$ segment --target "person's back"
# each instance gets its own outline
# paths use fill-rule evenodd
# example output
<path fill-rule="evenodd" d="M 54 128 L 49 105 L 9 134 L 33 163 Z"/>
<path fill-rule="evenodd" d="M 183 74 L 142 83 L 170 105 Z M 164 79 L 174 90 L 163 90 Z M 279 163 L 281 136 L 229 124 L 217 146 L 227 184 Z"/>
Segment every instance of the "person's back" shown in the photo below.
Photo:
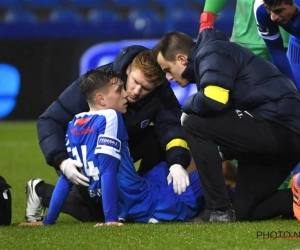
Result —
<path fill-rule="evenodd" d="M 219 87 L 230 90 L 230 98 L 225 107 L 229 108 L 252 111 L 256 111 L 269 120 L 275 121 L 289 127 L 293 130 L 300 132 L 297 119 L 286 119 L 296 114 L 300 118 L 300 111 L 295 110 L 291 111 L 290 107 L 299 105 L 300 99 L 294 84 L 285 76 L 272 64 L 261 57 L 257 56 L 247 49 L 234 43 L 229 42 L 225 34 L 211 29 L 200 32 L 198 40 L 189 56 L 189 60 L 196 63 L 194 65 L 199 71 L 198 75 L 202 77 L 195 80 L 199 89 L 216 82 Z M 188 107 L 187 101 L 191 100 L 191 110 L 195 113 L 208 114 L 211 110 L 205 105 L 198 105 L 204 101 L 202 93 L 198 92 L 195 97 L 188 98 L 183 107 Z M 199 65 L 199 61 L 204 60 L 209 55 L 210 59 L 204 61 L 207 63 Z M 208 104 L 216 106 L 211 100 L 205 100 Z M 189 78 L 194 77 L 189 74 Z"/>

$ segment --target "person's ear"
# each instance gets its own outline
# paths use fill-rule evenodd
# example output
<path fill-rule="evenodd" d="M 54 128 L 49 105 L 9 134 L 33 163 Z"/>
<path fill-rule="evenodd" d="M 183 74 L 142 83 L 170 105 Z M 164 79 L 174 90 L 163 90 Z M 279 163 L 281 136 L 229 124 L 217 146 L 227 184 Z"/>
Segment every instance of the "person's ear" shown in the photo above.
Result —
<path fill-rule="evenodd" d="M 183 65 L 187 65 L 188 61 L 188 57 L 186 55 L 182 54 L 178 54 L 176 57 L 177 60 Z"/>
<path fill-rule="evenodd" d="M 132 63 L 130 63 L 127 68 L 126 71 L 127 77 L 130 73 L 132 68 Z"/>
<path fill-rule="evenodd" d="M 105 100 L 102 94 L 103 93 L 97 93 L 95 97 L 96 102 L 98 105 L 105 106 L 106 104 Z"/>

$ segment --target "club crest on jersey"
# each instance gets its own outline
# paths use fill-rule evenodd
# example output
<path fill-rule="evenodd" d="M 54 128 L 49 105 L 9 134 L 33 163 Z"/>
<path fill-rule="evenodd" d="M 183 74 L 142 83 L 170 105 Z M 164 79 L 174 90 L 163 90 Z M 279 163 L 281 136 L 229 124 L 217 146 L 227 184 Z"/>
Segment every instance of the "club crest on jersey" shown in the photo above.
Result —
<path fill-rule="evenodd" d="M 117 138 L 106 136 L 108 135 L 103 136 L 105 135 L 101 135 L 98 137 L 97 146 L 99 146 L 104 147 L 102 146 L 114 148 L 117 152 L 120 152 L 121 148 L 121 144 L 120 140 L 117 139 Z"/>
<path fill-rule="evenodd" d="M 88 124 L 88 121 L 92 118 L 80 118 L 76 120 L 74 124 L 76 126 L 82 126 L 86 124 L 87 122 Z"/>
<path fill-rule="evenodd" d="M 142 128 L 146 128 L 149 124 L 149 119 L 142 121 L 140 127 Z"/>
<path fill-rule="evenodd" d="M 269 28 L 267 27 L 262 26 L 258 24 L 257 23 L 257 28 L 260 34 L 263 35 L 268 35 L 269 33 Z"/>

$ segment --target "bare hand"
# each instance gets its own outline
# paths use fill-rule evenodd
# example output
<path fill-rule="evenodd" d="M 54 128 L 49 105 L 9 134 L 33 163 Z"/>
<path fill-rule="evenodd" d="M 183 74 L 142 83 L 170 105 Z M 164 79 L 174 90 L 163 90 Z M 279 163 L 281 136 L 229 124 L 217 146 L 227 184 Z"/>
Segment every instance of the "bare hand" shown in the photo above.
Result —
<path fill-rule="evenodd" d="M 120 222 L 108 222 L 106 223 L 98 223 L 95 225 L 93 226 L 96 227 L 111 226 L 124 226 L 124 224 Z"/>
<path fill-rule="evenodd" d="M 44 225 L 42 221 L 38 221 L 36 222 L 23 222 L 18 225 L 19 226 L 43 226 Z"/>

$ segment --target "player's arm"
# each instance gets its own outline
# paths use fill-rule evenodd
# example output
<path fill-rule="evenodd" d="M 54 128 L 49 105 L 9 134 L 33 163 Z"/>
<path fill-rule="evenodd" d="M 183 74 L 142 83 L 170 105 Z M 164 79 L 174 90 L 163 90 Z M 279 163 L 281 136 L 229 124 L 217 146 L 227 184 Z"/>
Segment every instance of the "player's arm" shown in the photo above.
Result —
<path fill-rule="evenodd" d="M 47 215 L 43 221 L 44 226 L 45 225 L 50 225 L 55 224 L 56 221 L 62 208 L 65 201 L 70 191 L 72 186 L 71 182 L 67 179 L 65 175 L 62 174 L 59 178 L 55 186 L 51 199 Z"/>
<path fill-rule="evenodd" d="M 180 120 L 181 114 L 181 108 L 180 104 L 173 91 L 167 79 L 159 88 L 160 102 L 161 102 L 154 121 L 154 128 L 155 132 L 158 136 L 162 146 L 166 151 L 166 160 L 169 168 L 170 167 L 175 164 L 179 164 L 186 169 L 189 165 L 191 160 L 190 153 L 188 149 L 187 143 L 184 138 L 183 131 Z"/>
<path fill-rule="evenodd" d="M 293 74 L 290 64 L 286 55 L 286 51 L 284 47 L 282 38 L 281 36 L 274 40 L 263 39 L 270 53 L 272 60 L 273 64 L 284 74 L 287 76 L 295 83 L 296 81 Z"/>
<path fill-rule="evenodd" d="M 42 151 L 46 159 L 47 163 L 57 169 L 59 169 L 59 166 L 64 159 L 68 159 L 68 155 L 65 144 L 65 137 L 68 124 L 73 118 L 75 114 L 88 110 L 88 105 L 86 101 L 82 95 L 79 88 L 79 79 L 73 83 L 59 96 L 58 100 L 54 101 L 39 118 L 37 124 L 39 143 Z"/>
<path fill-rule="evenodd" d="M 200 25 L 199 32 L 207 28 L 213 28 L 214 26 L 215 21 L 216 17 L 220 12 L 226 2 L 226 0 L 217 0 L 219 1 L 213 0 L 206 0 L 205 3 L 204 7 L 203 12 L 200 16 L 200 21 L 199 19 Z"/>
<path fill-rule="evenodd" d="M 31 222 L 25 222 L 18 225 L 20 226 L 36 226 L 47 225 L 51 225 L 55 224 L 63 205 L 70 191 L 72 185 L 67 178 L 63 175 L 61 175 L 56 184 L 51 198 L 49 207 L 47 215 L 43 221 Z"/>
<path fill-rule="evenodd" d="M 105 217 L 105 224 L 97 224 L 94 226 L 111 225 L 121 225 L 123 224 L 118 222 L 118 213 L 117 209 L 118 201 L 118 196 L 117 173 L 119 166 L 121 158 L 120 151 L 121 153 L 122 146 L 121 142 L 124 135 L 123 130 L 126 131 L 124 123 L 121 114 L 111 110 L 106 116 L 102 116 L 103 119 L 99 122 L 99 130 L 96 147 L 94 152 L 98 159 L 98 166 L 101 180 L 102 200 L 103 209 Z M 104 126 L 106 128 L 103 130 Z"/>
<path fill-rule="evenodd" d="M 188 97 L 185 101 L 183 105 L 183 111 L 187 114 L 197 114 L 203 116 L 212 116 L 223 112 L 228 109 L 229 105 L 229 96 L 230 92 L 233 88 L 234 84 L 234 80 L 238 73 L 239 66 L 231 55 L 229 51 L 225 53 L 223 52 L 221 53 L 213 47 L 210 48 L 207 48 L 207 53 L 202 57 L 201 62 L 201 68 L 199 64 L 199 68 L 198 71 L 201 76 L 201 79 L 199 85 L 200 87 L 197 93 Z"/>
<path fill-rule="evenodd" d="M 101 180 L 102 200 L 105 219 L 105 223 L 118 222 L 118 218 L 117 207 L 118 202 L 117 179 L 117 173 L 120 162 L 120 160 L 110 155 L 106 154 L 99 154 L 98 157 Z"/>
<path fill-rule="evenodd" d="M 186 187 L 189 186 L 189 177 L 185 169 L 188 167 L 191 161 L 191 156 L 188 147 L 187 143 L 184 138 L 183 131 L 180 120 L 181 114 L 181 108 L 179 103 L 173 91 L 170 86 L 169 82 L 167 81 L 161 86 L 159 90 L 160 98 L 160 103 L 158 111 L 154 121 L 154 127 L 155 131 L 158 136 L 162 146 L 166 151 L 166 160 L 170 171 L 167 180 L 168 184 L 172 183 L 174 192 L 180 194 L 186 191 Z"/>

